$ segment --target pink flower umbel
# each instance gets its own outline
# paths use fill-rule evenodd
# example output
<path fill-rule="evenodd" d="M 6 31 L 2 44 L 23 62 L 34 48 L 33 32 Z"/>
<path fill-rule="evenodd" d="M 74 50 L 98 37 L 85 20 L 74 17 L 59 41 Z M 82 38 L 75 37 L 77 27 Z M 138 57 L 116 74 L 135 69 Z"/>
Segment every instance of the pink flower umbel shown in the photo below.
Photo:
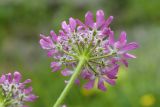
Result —
<path fill-rule="evenodd" d="M 128 66 L 127 60 L 133 58 L 135 58 L 135 56 L 128 53 L 129 51 L 137 48 L 138 44 L 134 42 L 128 43 L 127 42 L 126 37 L 126 33 L 124 32 L 121 33 L 119 38 L 117 42 L 114 39 L 114 33 L 109 26 L 113 20 L 113 16 L 109 16 L 109 18 L 105 19 L 105 16 L 103 11 L 102 10 L 98 10 L 96 14 L 96 21 L 93 20 L 94 18 L 93 14 L 90 11 L 86 13 L 85 18 L 85 23 L 81 22 L 79 19 L 69 18 L 69 22 L 63 21 L 61 25 L 62 27 L 59 31 L 58 35 L 57 33 L 56 35 L 54 31 L 51 31 L 49 36 L 45 36 L 41 34 L 40 44 L 42 48 L 46 50 L 49 57 L 53 58 L 54 62 L 51 63 L 51 67 L 53 72 L 57 71 L 61 71 L 64 77 L 65 76 L 71 76 L 71 78 L 69 82 L 68 81 L 68 85 L 70 85 L 73 83 L 69 83 L 74 81 L 80 76 L 84 79 L 88 80 L 88 81 L 84 86 L 85 88 L 90 89 L 96 84 L 97 88 L 103 91 L 107 91 L 106 90 L 105 82 L 111 85 L 114 85 L 117 78 L 117 74 L 119 69 L 120 63 L 118 62 L 121 62 L 127 66 Z M 58 107 L 59 103 L 56 103 L 54 107 Z M 66 87 L 68 88 L 63 91 L 70 89 L 69 88 L 71 87 L 67 86 Z M 99 80 L 96 83 L 95 80 Z M 57 102 L 59 101 L 58 99 Z"/>
<path fill-rule="evenodd" d="M 88 73 L 93 76 L 86 78 L 93 82 L 94 78 L 98 78 L 99 82 L 98 83 L 98 88 L 104 91 L 106 90 L 105 85 L 104 87 L 104 82 L 106 82 L 112 85 L 114 85 L 115 81 L 116 78 L 110 78 L 112 77 L 116 77 L 117 73 L 118 73 L 119 63 L 117 62 L 121 62 L 128 66 L 127 59 L 134 58 L 136 57 L 128 53 L 128 51 L 135 49 L 138 47 L 137 43 L 133 42 L 127 44 L 126 35 L 125 31 L 121 33 L 118 41 L 114 41 L 114 33 L 109 26 L 113 19 L 113 16 L 111 16 L 107 19 L 105 19 L 103 10 L 98 10 L 96 14 L 96 21 L 95 23 L 93 19 L 93 15 L 91 12 L 87 12 L 85 16 L 85 23 L 82 23 L 80 20 L 72 18 L 69 19 L 69 24 L 65 21 L 62 22 L 62 28 L 59 32 L 59 34 L 55 34 L 54 30 L 50 32 L 50 36 L 45 36 L 41 34 L 40 45 L 41 43 L 42 48 L 46 50 L 49 56 L 53 58 L 55 61 L 51 63 L 51 67 L 53 71 L 62 70 L 62 74 L 65 76 L 70 75 L 74 73 L 73 71 L 74 69 L 77 65 L 81 57 L 81 56 L 85 56 L 86 60 L 85 64 L 82 69 L 83 76 L 88 74 Z M 92 84 L 92 88 L 94 84 L 90 82 L 91 84 L 85 85 L 86 89 L 90 89 Z M 109 71 L 113 75 L 111 76 L 108 75 Z M 63 64 L 65 67 L 61 67 Z M 67 68 L 68 71 L 66 71 L 66 67 Z M 64 75 L 64 70 L 65 70 L 65 74 Z"/>
<path fill-rule="evenodd" d="M 33 101 L 38 97 L 36 96 L 32 93 L 32 88 L 31 86 L 26 88 L 26 84 L 30 83 L 31 81 L 32 80 L 28 79 L 23 82 L 19 82 L 21 81 L 21 75 L 20 73 L 16 71 L 13 75 L 10 73 L 3 75 L 0 77 L 0 92 L 1 90 L 0 99 L 0 103 L 1 107 L 26 107 L 25 104 L 25 102 L 31 102 Z"/>

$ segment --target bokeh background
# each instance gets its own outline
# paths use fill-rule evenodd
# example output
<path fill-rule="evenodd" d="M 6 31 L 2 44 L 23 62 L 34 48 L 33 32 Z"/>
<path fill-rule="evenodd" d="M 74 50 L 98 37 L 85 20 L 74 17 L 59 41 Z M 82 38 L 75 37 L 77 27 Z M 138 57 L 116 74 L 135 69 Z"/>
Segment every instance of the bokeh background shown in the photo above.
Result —
<path fill-rule="evenodd" d="M 60 26 L 61 22 L 68 19 L 70 16 L 84 20 L 84 14 L 89 10 L 95 13 L 99 9 L 103 9 L 107 17 L 112 14 L 115 18 L 111 26 L 116 32 L 117 37 L 121 30 L 125 30 L 127 32 L 129 41 L 136 41 L 140 44 L 140 48 L 132 52 L 137 55 L 137 59 L 129 61 L 129 68 L 125 68 L 122 66 L 119 73 L 119 78 L 115 87 L 108 86 L 108 92 L 102 92 L 94 89 L 89 91 L 82 88 L 82 86 L 74 86 L 66 98 L 65 103 L 70 107 L 160 107 L 160 34 L 160 0 L 0 0 L 0 74 L 10 72 L 17 70 L 23 74 L 24 79 L 30 78 L 34 81 L 31 83 L 34 87 L 34 91 L 39 97 L 36 102 L 28 104 L 32 107 L 51 107 L 65 86 L 64 81 L 69 78 L 62 78 L 61 73 L 52 73 L 49 64 L 50 66 L 51 59 L 47 57 L 45 52 L 39 46 L 39 33 L 49 34 L 50 29 L 54 29 L 57 33 Z"/>

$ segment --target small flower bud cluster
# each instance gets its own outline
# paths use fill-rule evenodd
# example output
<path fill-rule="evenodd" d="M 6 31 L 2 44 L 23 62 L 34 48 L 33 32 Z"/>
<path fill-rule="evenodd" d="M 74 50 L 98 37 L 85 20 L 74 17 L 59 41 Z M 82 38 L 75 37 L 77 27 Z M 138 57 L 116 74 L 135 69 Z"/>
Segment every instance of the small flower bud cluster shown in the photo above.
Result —
<path fill-rule="evenodd" d="M 13 75 L 10 73 L 3 75 L 0 77 L 0 91 L 1 89 L 0 98 L 0 104 L 4 106 L 1 107 L 28 107 L 26 106 L 25 106 L 25 102 L 31 102 L 33 101 L 38 97 L 36 96 L 32 93 L 32 88 L 31 86 L 27 88 L 26 89 L 26 84 L 30 83 L 31 81 L 32 80 L 28 79 L 21 83 L 20 80 L 21 82 L 21 75 L 20 73 L 16 71 Z"/>

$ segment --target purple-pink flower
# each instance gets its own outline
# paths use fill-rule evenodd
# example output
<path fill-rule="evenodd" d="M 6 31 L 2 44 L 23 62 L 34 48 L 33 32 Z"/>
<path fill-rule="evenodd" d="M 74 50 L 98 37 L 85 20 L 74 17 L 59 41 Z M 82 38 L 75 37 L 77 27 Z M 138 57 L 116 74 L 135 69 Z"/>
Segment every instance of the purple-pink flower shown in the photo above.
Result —
<path fill-rule="evenodd" d="M 118 61 L 123 63 L 127 68 L 128 66 L 127 58 L 128 59 L 136 58 L 137 57 L 133 55 L 128 53 L 128 51 L 133 50 L 137 48 L 138 48 L 138 44 L 135 42 L 127 43 L 126 32 L 121 32 L 120 36 L 119 37 L 118 41 L 115 41 L 114 38 L 114 33 L 110 34 L 109 37 L 108 43 L 106 47 L 106 50 L 110 50 L 116 53 L 117 55 L 117 57 L 114 57 L 113 60 L 117 62 L 118 62 Z"/>
<path fill-rule="evenodd" d="M 97 88 L 104 91 L 106 90 L 105 82 L 111 85 L 114 85 L 117 78 L 117 75 L 120 64 L 119 62 L 121 62 L 127 66 L 128 66 L 128 64 L 127 60 L 136 57 L 133 55 L 128 53 L 128 52 L 137 48 L 138 48 L 138 44 L 134 42 L 128 43 L 127 42 L 126 33 L 124 32 L 121 33 L 119 38 L 117 42 L 114 39 L 114 32 L 109 26 L 113 20 L 113 16 L 109 16 L 106 20 L 103 10 L 98 10 L 96 13 L 96 19 L 94 22 L 94 17 L 92 13 L 90 11 L 86 13 L 85 17 L 85 21 L 84 23 L 79 20 L 80 19 L 69 18 L 69 22 L 63 21 L 61 25 L 61 29 L 60 29 L 58 34 L 56 34 L 53 30 L 51 31 L 49 36 L 45 36 L 41 34 L 40 44 L 43 49 L 47 51 L 48 56 L 53 58 L 53 62 L 51 63 L 51 67 L 53 72 L 57 71 L 61 71 L 62 76 L 70 76 L 74 74 L 74 70 L 78 63 L 81 57 L 81 56 L 85 56 L 86 60 L 81 72 L 80 76 L 84 79 L 88 80 L 88 82 L 83 86 L 88 89 L 92 89 L 94 85 L 97 85 Z M 95 80 L 97 80 L 98 78 L 98 83 L 99 84 L 95 84 Z"/>
<path fill-rule="evenodd" d="M 25 106 L 25 102 L 31 102 L 33 101 L 38 97 L 32 93 L 32 87 L 30 86 L 31 87 L 26 87 L 27 84 L 31 82 L 31 81 L 32 80 L 28 79 L 23 82 L 21 82 L 22 77 L 20 73 L 16 71 L 12 74 L 10 73 L 2 75 L 0 78 L 0 84 L 1 96 L 4 98 L 0 100 L 4 100 L 3 102 L 5 106 L 10 107 L 21 107 Z"/>
<path fill-rule="evenodd" d="M 94 72 L 94 73 L 88 70 L 84 70 L 81 75 L 82 75 L 83 78 L 89 80 L 84 86 L 86 89 L 90 89 L 93 88 L 94 84 L 96 79 L 98 79 L 98 83 L 97 85 L 98 89 L 103 90 L 101 91 L 106 91 L 106 88 L 104 84 L 106 82 L 110 84 L 110 85 L 114 85 L 115 84 L 115 80 L 117 77 L 117 76 L 119 65 L 113 65 L 113 67 L 107 67 L 103 69 L 99 70 L 99 72 Z"/>

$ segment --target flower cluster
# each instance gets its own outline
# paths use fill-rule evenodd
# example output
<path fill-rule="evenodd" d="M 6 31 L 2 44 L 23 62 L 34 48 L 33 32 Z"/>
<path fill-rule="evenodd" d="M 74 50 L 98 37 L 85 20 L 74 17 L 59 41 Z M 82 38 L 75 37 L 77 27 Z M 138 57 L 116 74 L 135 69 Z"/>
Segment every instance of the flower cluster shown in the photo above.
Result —
<path fill-rule="evenodd" d="M 13 75 L 11 73 L 5 74 L 7 75 L 2 75 L 0 78 L 0 88 L 1 92 L 0 97 L 1 95 L 0 99 L 0 103 L 1 107 L 28 107 L 26 106 L 25 106 L 25 102 L 31 102 L 33 101 L 38 97 L 36 96 L 32 93 L 32 88 L 31 86 L 27 88 L 26 89 L 26 84 L 30 83 L 31 81 L 32 80 L 28 79 L 21 83 L 20 80 L 21 82 L 21 75 L 20 73 L 16 71 Z"/>
<path fill-rule="evenodd" d="M 118 62 L 122 62 L 125 66 L 128 66 L 127 60 L 136 57 L 133 55 L 128 53 L 128 51 L 136 49 L 139 45 L 135 42 L 127 43 L 126 34 L 123 30 L 120 35 L 119 38 L 116 42 L 114 39 L 114 33 L 110 27 L 109 26 L 113 19 L 113 16 L 111 16 L 107 19 L 105 19 L 105 16 L 103 11 L 102 10 L 98 10 L 96 14 L 96 21 L 93 20 L 94 18 L 93 14 L 90 11 L 86 13 L 85 18 L 85 23 L 81 22 L 79 19 L 69 18 L 69 24 L 65 21 L 62 22 L 62 28 L 63 29 L 59 30 L 59 34 L 56 34 L 53 30 L 51 31 L 49 36 L 46 36 L 42 34 L 40 34 L 41 39 L 40 40 L 40 44 L 43 49 L 47 51 L 48 56 L 53 58 L 54 62 L 51 63 L 51 67 L 53 72 L 61 70 L 62 75 L 65 76 L 70 76 L 74 73 L 74 69 L 80 60 L 81 60 L 82 56 L 86 58 L 85 64 L 83 66 L 80 76 L 84 79 L 88 80 L 88 81 L 84 86 L 85 88 L 90 89 L 95 85 L 95 81 L 98 80 L 98 82 L 97 87 L 101 90 L 105 91 L 106 90 L 105 83 L 106 82 L 112 85 L 114 85 L 116 80 L 119 67 L 120 63 Z"/>

